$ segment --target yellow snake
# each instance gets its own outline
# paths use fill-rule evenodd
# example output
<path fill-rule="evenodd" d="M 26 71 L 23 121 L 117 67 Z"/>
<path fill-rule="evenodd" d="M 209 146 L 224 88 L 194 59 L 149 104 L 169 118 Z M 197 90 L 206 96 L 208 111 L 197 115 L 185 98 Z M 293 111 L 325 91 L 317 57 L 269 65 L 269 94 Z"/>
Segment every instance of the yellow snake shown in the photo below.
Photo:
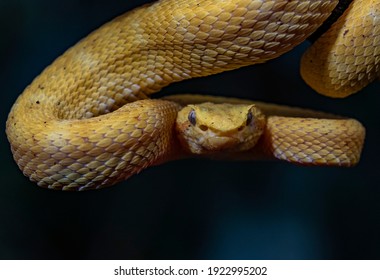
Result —
<path fill-rule="evenodd" d="M 206 156 L 249 159 L 260 157 L 274 157 L 302 164 L 350 166 L 358 162 L 364 138 L 364 127 L 353 119 L 337 118 L 300 109 L 296 110 L 274 105 L 256 104 L 244 101 L 206 97 L 184 96 L 168 100 L 146 98 L 168 84 L 186 79 L 214 74 L 273 59 L 290 50 L 308 37 L 326 20 L 338 3 L 338 0 L 317 1 L 295 0 L 160 0 L 136 9 L 118 17 L 92 33 L 67 51 L 41 73 L 15 102 L 8 117 L 6 131 L 15 160 L 25 175 L 42 187 L 67 190 L 85 190 L 112 185 L 137 173 L 149 166 L 197 154 L 186 144 L 187 138 L 176 135 L 187 129 L 207 133 L 204 143 L 208 143 Z M 328 32 L 320 37 L 302 59 L 301 73 L 307 83 L 319 92 L 330 96 L 341 97 L 354 93 L 379 76 L 380 5 L 378 0 L 355 0 Z M 209 100 L 219 103 L 242 103 L 239 107 L 227 106 L 231 121 L 219 121 L 218 117 L 206 115 L 210 112 L 221 116 L 218 107 L 196 104 L 181 109 L 183 104 L 204 102 Z M 238 131 L 246 131 L 231 142 L 226 137 Z M 238 138 L 243 140 L 242 150 L 237 150 L 235 144 Z M 244 145 L 246 137 L 253 138 L 253 144 Z M 258 136 L 249 136 L 256 131 Z M 217 136 L 217 140 L 206 140 Z M 210 155 L 212 148 L 217 151 Z"/>

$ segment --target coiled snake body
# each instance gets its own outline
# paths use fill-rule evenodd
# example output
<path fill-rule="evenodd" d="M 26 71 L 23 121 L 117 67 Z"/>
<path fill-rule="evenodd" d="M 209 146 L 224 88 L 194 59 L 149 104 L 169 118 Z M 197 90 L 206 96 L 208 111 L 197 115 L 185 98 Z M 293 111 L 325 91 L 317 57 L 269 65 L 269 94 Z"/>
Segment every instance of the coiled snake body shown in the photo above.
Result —
<path fill-rule="evenodd" d="M 149 166 L 182 157 L 191 156 L 191 150 L 183 148 L 183 142 L 175 136 L 182 130 L 198 124 L 195 117 L 196 108 L 184 119 L 190 123 L 179 125 L 174 129 L 180 105 L 213 99 L 185 96 L 167 100 L 146 98 L 168 84 L 186 79 L 214 74 L 252 64 L 261 63 L 279 56 L 303 41 L 319 27 L 332 12 L 338 1 L 199 0 L 161 0 L 126 13 L 101 27 L 67 51 L 39 75 L 17 100 L 9 114 L 6 130 L 15 160 L 25 175 L 42 187 L 69 190 L 83 190 L 111 185 L 123 180 Z M 243 151 L 216 149 L 216 157 L 256 158 L 257 153 L 303 164 L 352 165 L 358 161 L 364 138 L 364 129 L 359 122 L 349 119 L 325 119 L 304 110 L 293 110 L 284 107 L 257 104 L 267 115 L 252 116 L 253 106 L 243 107 L 248 111 L 242 124 L 260 127 L 260 132 L 252 147 L 245 147 Z M 321 36 L 303 58 L 301 72 L 307 83 L 323 94 L 341 97 L 357 91 L 379 75 L 379 14 L 380 4 L 373 0 L 355 0 L 328 32 Z M 221 143 L 229 148 L 231 144 L 225 137 L 216 135 L 217 140 L 207 141 L 215 145 Z M 246 101 L 228 100 L 214 98 L 216 103 L 246 103 Z M 228 131 L 242 131 L 240 123 L 238 128 L 232 128 Z M 200 131 L 211 130 L 203 124 Z M 336 38 L 332 48 L 331 37 Z"/>

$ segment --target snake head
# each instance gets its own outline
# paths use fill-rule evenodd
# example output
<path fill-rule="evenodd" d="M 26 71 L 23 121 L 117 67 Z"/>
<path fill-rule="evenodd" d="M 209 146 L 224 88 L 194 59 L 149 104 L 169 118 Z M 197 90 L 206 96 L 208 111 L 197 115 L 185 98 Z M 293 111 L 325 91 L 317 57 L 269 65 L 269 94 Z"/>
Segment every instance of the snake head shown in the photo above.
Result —
<path fill-rule="evenodd" d="M 187 105 L 178 113 L 176 125 L 177 135 L 183 148 L 188 152 L 198 155 L 216 153 L 226 151 L 231 152 L 235 152 L 248 150 L 254 147 L 261 135 L 264 129 L 266 121 L 264 116 L 261 112 L 255 105 L 215 104 L 208 102 L 194 105 Z"/>

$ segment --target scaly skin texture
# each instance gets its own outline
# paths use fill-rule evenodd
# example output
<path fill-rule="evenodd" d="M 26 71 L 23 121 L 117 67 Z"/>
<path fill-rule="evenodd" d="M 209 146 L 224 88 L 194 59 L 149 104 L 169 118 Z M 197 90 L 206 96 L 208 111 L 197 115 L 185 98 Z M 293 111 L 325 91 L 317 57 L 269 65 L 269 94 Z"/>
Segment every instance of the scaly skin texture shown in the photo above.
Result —
<path fill-rule="evenodd" d="M 181 156 L 182 150 L 173 134 L 173 128 L 179 105 L 173 102 L 161 100 L 141 100 L 171 83 L 183 80 L 217 73 L 256 63 L 261 63 L 285 53 L 301 42 L 320 26 L 337 4 L 337 0 L 325 1 L 311 1 L 207 0 L 161 0 L 134 10 L 119 17 L 95 31 L 66 52 L 40 74 L 16 101 L 9 115 L 6 131 L 15 160 L 25 175 L 42 187 L 67 190 L 84 190 L 108 186 L 125 179 L 151 165 L 158 164 Z"/>
<path fill-rule="evenodd" d="M 293 118 L 277 116 L 273 116 L 267 119 L 266 133 L 264 134 L 263 141 L 270 151 L 276 158 L 305 165 L 322 165 L 345 166 L 350 166 L 358 162 L 364 141 L 365 131 L 362 125 L 357 121 L 353 119 L 331 120 L 311 118 Z"/>
<path fill-rule="evenodd" d="M 313 89 L 322 94 L 332 97 L 342 98 L 357 92 L 379 77 L 380 73 L 380 1 L 376 0 L 355 0 L 333 26 L 317 40 L 305 53 L 301 61 L 301 74 L 303 78 Z"/>

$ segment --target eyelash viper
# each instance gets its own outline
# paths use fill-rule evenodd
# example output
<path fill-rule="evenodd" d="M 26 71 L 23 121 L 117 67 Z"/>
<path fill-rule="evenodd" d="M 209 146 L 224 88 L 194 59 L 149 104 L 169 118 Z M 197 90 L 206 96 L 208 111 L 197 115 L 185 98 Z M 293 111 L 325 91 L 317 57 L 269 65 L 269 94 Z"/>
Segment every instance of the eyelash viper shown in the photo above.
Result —
<path fill-rule="evenodd" d="M 67 190 L 85 190 L 112 185 L 131 176 L 150 166 L 180 157 L 181 150 L 173 128 L 180 105 L 167 100 L 147 98 L 172 82 L 214 74 L 253 64 L 262 63 L 286 53 L 310 36 L 328 17 L 338 4 L 337 0 L 320 1 L 288 0 L 160 0 L 136 9 L 118 17 L 93 32 L 59 57 L 38 76 L 19 97 L 12 108 L 7 121 L 6 131 L 15 160 L 25 175 L 42 187 Z M 379 76 L 380 2 L 372 0 L 355 0 L 327 32 L 323 34 L 305 54 L 301 63 L 301 74 L 307 83 L 320 93 L 335 97 L 343 97 L 358 91 Z M 284 157 L 297 149 L 304 153 L 314 145 L 314 125 L 317 130 L 327 126 L 317 118 L 295 118 L 278 116 L 267 120 L 268 132 L 262 141 L 269 141 L 267 136 L 271 135 L 282 139 L 275 149 Z M 339 144 L 333 142 L 335 137 L 329 138 L 332 150 L 341 152 L 349 159 L 345 161 L 330 159 L 333 165 L 351 165 L 357 163 L 364 138 L 364 128 L 356 121 L 346 119 L 349 123 Z M 321 157 L 328 163 L 330 155 L 322 153 Z M 354 137 L 355 151 L 348 143 Z M 280 158 L 273 148 L 271 156 Z M 346 152 L 355 154 L 347 157 Z"/>

